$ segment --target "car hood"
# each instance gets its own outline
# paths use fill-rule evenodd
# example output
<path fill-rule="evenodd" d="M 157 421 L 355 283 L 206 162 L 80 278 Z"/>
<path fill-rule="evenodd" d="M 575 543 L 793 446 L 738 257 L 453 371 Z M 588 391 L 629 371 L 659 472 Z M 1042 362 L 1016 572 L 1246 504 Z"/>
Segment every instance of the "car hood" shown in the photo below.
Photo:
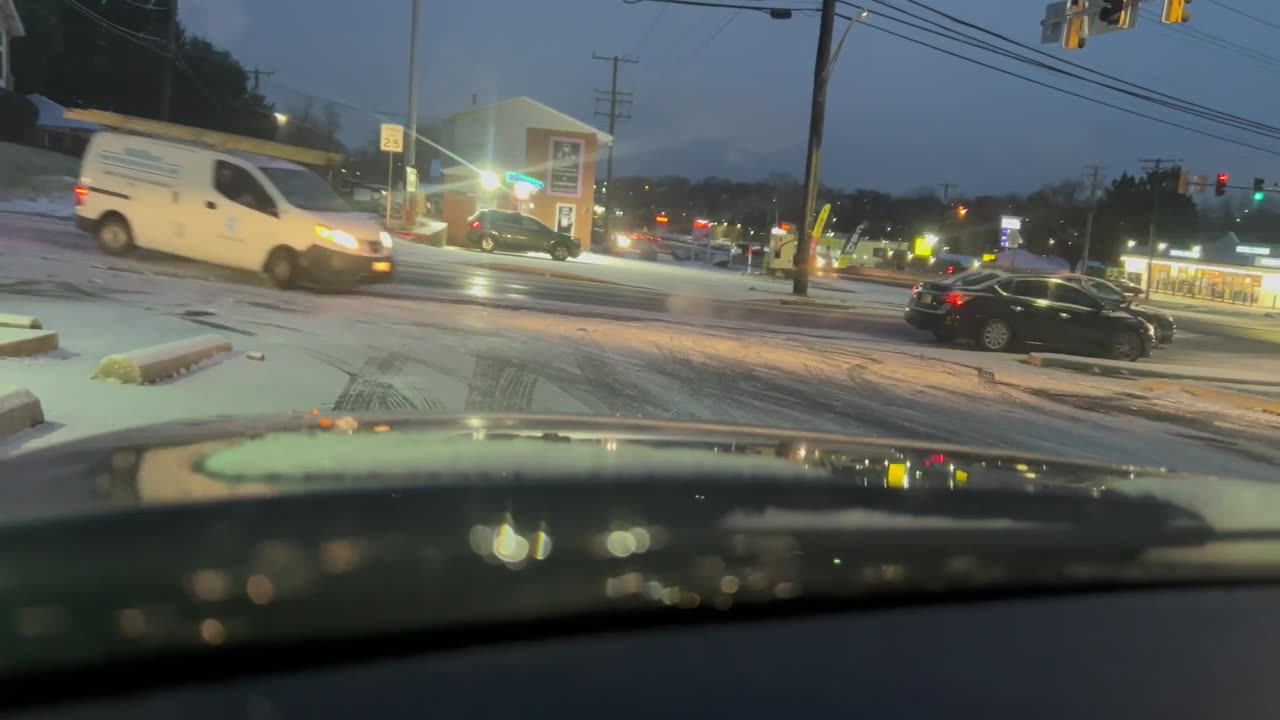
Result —
<path fill-rule="evenodd" d="M 366 214 L 355 212 L 331 212 L 307 211 L 319 223 L 334 229 L 345 231 L 360 240 L 366 240 L 377 239 L 382 228 Z"/>
<path fill-rule="evenodd" d="M 454 487 L 497 482 L 600 483 L 642 481 L 661 485 L 711 477 L 746 483 L 828 483 L 877 491 L 1029 493 L 1098 497 L 1108 494 L 1160 494 L 1169 489 L 1192 488 L 1191 497 L 1212 497 L 1213 510 L 1224 513 L 1229 489 L 1247 486 L 1251 506 L 1261 492 L 1277 494 L 1280 490 L 1250 482 L 1174 474 L 1164 469 L 1083 463 L 1055 458 L 920 442 L 738 426 L 653 420 L 513 415 L 294 415 L 222 417 L 119 431 L 22 454 L 0 462 L 0 521 L 249 496 L 268 496 L 405 485 Z M 1269 506 L 1280 506 L 1280 495 Z"/>

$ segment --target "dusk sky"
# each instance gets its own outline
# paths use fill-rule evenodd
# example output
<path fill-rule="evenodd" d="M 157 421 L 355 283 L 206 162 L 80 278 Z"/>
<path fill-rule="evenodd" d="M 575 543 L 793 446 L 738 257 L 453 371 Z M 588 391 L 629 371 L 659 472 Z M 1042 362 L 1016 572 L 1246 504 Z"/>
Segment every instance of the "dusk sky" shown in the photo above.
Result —
<path fill-rule="evenodd" d="M 609 64 L 591 60 L 592 53 L 632 55 L 641 61 L 622 70 L 621 89 L 635 93 L 633 118 L 618 127 L 616 173 L 759 179 L 774 171 L 802 174 L 818 16 L 802 12 L 784 22 L 761 13 L 612 0 L 424 0 L 420 65 L 420 109 L 424 121 L 466 108 L 475 92 L 483 103 L 525 95 L 592 123 L 593 89 L 609 87 Z M 1108 176 L 1138 169 L 1140 157 L 1182 158 L 1193 174 L 1231 173 L 1233 184 L 1247 184 L 1255 176 L 1280 182 L 1280 157 L 1158 124 L 981 68 L 860 25 L 852 30 L 830 87 L 823 183 L 901 192 L 942 182 L 957 183 L 961 194 L 1026 190 L 1063 178 L 1082 176 L 1085 163 L 1104 164 Z M 411 0 L 182 0 L 182 17 L 191 29 L 230 49 L 246 65 L 277 71 L 265 85 L 272 100 L 287 111 L 305 93 L 338 99 L 369 112 L 345 112 L 344 138 L 371 137 L 380 111 L 405 112 Z M 1266 0 L 1197 0 L 1191 22 L 1180 29 L 1159 25 L 1159 0 L 1147 0 L 1137 29 L 1095 38 L 1080 52 L 1038 45 L 1045 2 L 1038 0 L 926 0 L 934 7 L 1079 63 L 1159 91 L 1269 124 L 1280 124 L 1280 100 L 1273 88 L 1280 70 L 1280 30 L 1231 12 L 1223 4 L 1280 26 L 1280 6 Z M 886 20 L 896 14 L 873 2 L 869 21 L 1011 70 L 1172 121 L 1239 139 L 1280 153 L 1280 141 L 1254 136 L 935 38 Z M 819 0 L 773 0 L 769 5 L 816 9 Z M 889 0 L 893 6 L 928 15 L 904 0 Z M 1247 59 L 1211 35 L 1256 54 Z"/>

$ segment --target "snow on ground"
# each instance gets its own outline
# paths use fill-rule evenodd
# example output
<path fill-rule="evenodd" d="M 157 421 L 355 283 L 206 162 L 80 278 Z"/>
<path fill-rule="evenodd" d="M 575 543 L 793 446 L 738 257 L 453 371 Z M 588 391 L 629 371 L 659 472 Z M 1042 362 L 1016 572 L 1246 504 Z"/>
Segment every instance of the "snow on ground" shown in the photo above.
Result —
<path fill-rule="evenodd" d="M 18 197 L 0 198 L 0 213 L 11 213 L 31 215 L 38 215 L 57 218 L 72 219 L 76 216 L 74 203 L 66 193 L 60 195 L 40 195 L 28 197 Z"/>
<path fill-rule="evenodd" d="M 36 359 L 0 359 L 0 378 L 32 389 L 44 402 L 47 425 L 0 441 L 0 454 L 44 446 L 109 429 L 181 418 L 247 413 L 382 410 L 547 412 L 712 420 L 942 441 L 1092 459 L 1270 478 L 1275 468 L 1265 439 L 1256 439 L 1275 418 L 1194 398 L 1151 397 L 1124 380 L 1102 379 L 1022 366 L 1014 358 L 946 347 L 906 346 L 871 336 L 834 333 L 809 334 L 755 326 L 713 327 L 649 315 L 594 320 L 553 312 L 503 310 L 416 295 L 417 288 L 387 287 L 347 295 L 277 291 L 248 276 L 183 261 L 104 258 L 87 243 L 84 251 L 0 239 L 0 312 L 34 314 L 62 335 L 60 352 Z M 142 388 L 89 380 L 100 357 L 208 332 L 230 338 L 236 350 L 176 380 Z M 265 352 L 266 361 L 248 360 L 252 351 Z M 144 274 L 149 266 L 167 274 Z"/>
<path fill-rule="evenodd" d="M 511 270 L 577 276 L 588 279 L 657 290 L 673 294 L 705 296 L 728 300 L 763 301 L 791 298 L 791 281 L 759 275 L 745 276 L 741 270 L 720 268 L 699 263 L 683 263 L 667 260 L 651 261 L 590 253 L 562 262 L 557 262 L 542 254 L 485 253 L 454 247 L 441 248 L 400 242 L 396 250 L 399 261 L 433 266 L 446 263 L 494 267 Z M 901 308 L 910 291 L 904 289 L 832 277 L 813 279 L 809 298 L 816 302 L 846 305 L 877 305 Z"/>

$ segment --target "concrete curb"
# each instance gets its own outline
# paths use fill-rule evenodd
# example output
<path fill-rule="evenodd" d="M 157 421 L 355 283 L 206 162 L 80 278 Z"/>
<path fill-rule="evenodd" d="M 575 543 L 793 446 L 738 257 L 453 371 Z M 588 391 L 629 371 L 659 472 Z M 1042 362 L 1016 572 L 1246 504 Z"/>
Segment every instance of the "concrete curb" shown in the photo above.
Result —
<path fill-rule="evenodd" d="M 27 389 L 8 386 L 0 386 L 0 439 L 41 424 L 45 421 L 42 407 L 38 398 Z"/>
<path fill-rule="evenodd" d="M 0 313 L 0 327 L 26 329 L 42 329 L 42 325 L 38 318 L 27 316 Z"/>
<path fill-rule="evenodd" d="M 127 384 L 146 384 L 169 378 L 182 373 L 197 364 L 232 351 L 232 344 L 220 335 L 205 335 L 104 357 L 99 363 L 93 379 L 112 380 Z"/>
<path fill-rule="evenodd" d="M 59 346 L 59 335 L 53 331 L 4 328 L 0 326 L 0 357 L 28 357 L 55 351 Z"/>
<path fill-rule="evenodd" d="M 1030 353 L 1023 362 L 1033 366 L 1073 370 L 1102 375 L 1136 378 L 1155 378 L 1215 383 L 1238 384 L 1265 387 L 1280 387 L 1280 378 L 1242 373 L 1227 373 L 1218 368 L 1193 368 L 1145 362 L 1128 362 L 1053 354 Z"/>

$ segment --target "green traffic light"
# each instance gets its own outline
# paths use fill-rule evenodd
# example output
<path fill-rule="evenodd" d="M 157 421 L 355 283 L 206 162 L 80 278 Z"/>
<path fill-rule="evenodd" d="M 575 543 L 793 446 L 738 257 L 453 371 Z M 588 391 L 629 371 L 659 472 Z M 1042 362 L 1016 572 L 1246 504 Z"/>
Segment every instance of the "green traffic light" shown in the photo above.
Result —
<path fill-rule="evenodd" d="M 1259 192 L 1255 192 L 1253 198 L 1255 202 L 1262 202 L 1265 196 L 1265 193 L 1261 191 L 1257 191 Z"/>

